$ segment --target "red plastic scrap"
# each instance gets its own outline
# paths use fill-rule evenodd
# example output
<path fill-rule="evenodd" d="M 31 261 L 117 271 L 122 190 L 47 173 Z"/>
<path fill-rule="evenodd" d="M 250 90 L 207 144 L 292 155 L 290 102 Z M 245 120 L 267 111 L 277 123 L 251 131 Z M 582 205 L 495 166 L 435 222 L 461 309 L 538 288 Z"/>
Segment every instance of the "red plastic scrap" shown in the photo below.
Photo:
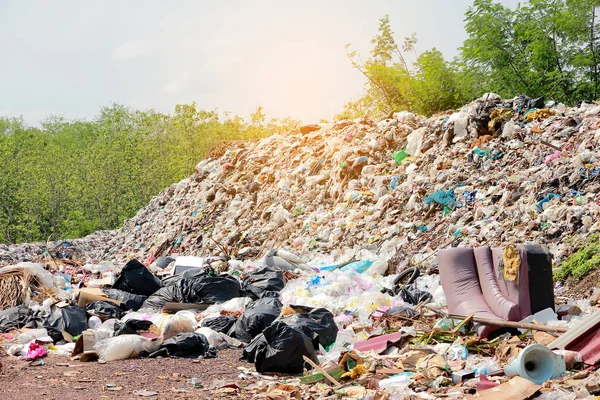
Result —
<path fill-rule="evenodd" d="M 480 379 L 478 383 L 477 384 L 477 390 L 476 388 L 477 393 L 495 387 L 499 385 L 499 383 L 491 381 L 484 374 L 480 374 Z"/>
<path fill-rule="evenodd" d="M 583 335 L 581 336 L 575 341 L 566 346 L 565 345 L 565 350 L 575 351 L 580 353 L 585 364 L 590 365 L 594 365 L 600 361 L 600 329 L 596 328 L 596 329 L 588 331 Z"/>
<path fill-rule="evenodd" d="M 403 338 L 408 336 L 408 334 L 401 332 L 394 333 L 370 338 L 367 340 L 355 343 L 354 349 L 363 352 L 367 352 L 373 350 L 378 354 L 382 353 L 392 345 L 397 344 L 401 342 Z"/>
<path fill-rule="evenodd" d="M 581 354 L 584 364 L 589 365 L 594 365 L 600 361 L 600 312 L 597 311 L 585 319 L 582 323 L 566 332 L 553 342 L 547 346 L 551 349 L 559 349 L 579 352 Z"/>

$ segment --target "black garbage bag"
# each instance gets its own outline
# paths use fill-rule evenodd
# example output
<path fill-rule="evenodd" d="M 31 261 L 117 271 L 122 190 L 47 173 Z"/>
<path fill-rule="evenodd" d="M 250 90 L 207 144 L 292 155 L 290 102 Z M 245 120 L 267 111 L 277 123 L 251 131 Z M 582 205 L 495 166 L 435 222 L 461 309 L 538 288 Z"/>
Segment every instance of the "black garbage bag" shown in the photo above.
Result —
<path fill-rule="evenodd" d="M 175 260 L 174 258 L 170 257 L 159 257 L 154 261 L 154 265 L 155 265 L 159 268 L 164 269 L 168 267 L 170 263 L 174 262 Z"/>
<path fill-rule="evenodd" d="M 87 312 L 91 315 L 95 315 L 101 318 L 108 319 L 116 318 L 117 319 L 121 319 L 126 311 L 119 307 L 117 304 L 107 300 L 100 301 L 92 302 L 86 304 L 85 308 Z"/>
<path fill-rule="evenodd" d="M 212 304 L 225 302 L 234 298 L 240 297 L 240 284 L 237 278 L 230 275 L 218 275 L 216 276 L 204 276 L 194 281 L 192 287 L 184 287 L 184 295 L 186 299 L 189 299 L 191 303 L 210 303 Z"/>
<path fill-rule="evenodd" d="M 140 309 L 147 298 L 147 296 L 130 293 L 121 290 L 115 289 L 104 289 L 103 293 L 107 295 L 109 298 L 120 301 L 123 307 L 127 310 L 131 310 L 136 311 Z"/>
<path fill-rule="evenodd" d="M 285 287 L 285 281 L 283 273 L 281 270 L 269 267 L 265 267 L 257 271 L 248 275 L 243 281 L 241 286 L 242 290 L 242 296 L 249 297 L 255 300 L 265 296 L 261 295 L 265 292 L 279 292 Z M 266 297 L 273 297 L 271 294 Z"/>
<path fill-rule="evenodd" d="M 237 318 L 233 316 L 221 316 L 217 317 L 209 318 L 204 318 L 201 322 L 201 327 L 207 327 L 212 329 L 217 332 L 227 334 L 236 322 Z"/>
<path fill-rule="evenodd" d="M 280 294 L 280 292 L 270 291 L 264 291 L 260 294 L 259 298 L 279 298 Z"/>
<path fill-rule="evenodd" d="M 147 308 L 160 309 L 168 302 L 182 302 L 182 296 L 181 291 L 179 287 L 182 283 L 180 280 L 177 284 L 165 286 L 160 289 L 146 299 L 141 308 Z"/>
<path fill-rule="evenodd" d="M 115 324 L 115 336 L 127 334 L 139 334 L 139 332 L 143 332 L 148 331 L 153 324 L 151 321 L 147 320 L 130 319 L 122 323 L 118 321 Z"/>
<path fill-rule="evenodd" d="M 197 279 L 184 278 L 175 283 L 160 289 L 147 299 L 144 303 L 143 307 L 158 308 L 162 308 L 166 302 L 189 303 L 207 303 L 211 304 L 224 302 L 234 298 L 240 297 L 240 283 L 235 277 L 228 275 L 224 275 L 212 276 L 204 275 Z"/>
<path fill-rule="evenodd" d="M 277 298 L 263 298 L 253 302 L 247 307 L 245 311 L 238 319 L 230 330 L 228 335 L 241 341 L 247 343 L 259 334 L 274 321 L 275 321 L 281 312 L 282 304 Z"/>
<path fill-rule="evenodd" d="M 178 284 L 181 280 L 186 279 L 196 280 L 206 276 L 214 275 L 214 271 L 210 269 L 200 268 L 192 268 L 184 271 L 184 272 L 163 278 L 162 282 L 164 287 L 171 285 Z"/>
<path fill-rule="evenodd" d="M 23 328 L 28 323 L 30 315 L 29 308 L 24 305 L 18 305 L 20 306 L 13 307 L 0 311 L 0 333 L 4 333 L 9 332 L 13 330 Z"/>
<path fill-rule="evenodd" d="M 530 109 L 535 108 L 540 109 L 545 108 L 545 103 L 543 95 L 542 97 L 531 99 L 530 100 L 528 106 Z"/>
<path fill-rule="evenodd" d="M 413 305 L 416 305 L 422 302 L 430 302 L 433 298 L 430 292 L 420 290 L 413 285 L 409 285 L 401 288 L 400 292 L 400 296 L 402 300 Z"/>
<path fill-rule="evenodd" d="M 410 318 L 414 317 L 418 314 L 417 313 L 412 307 L 406 306 L 401 306 L 397 307 L 393 307 L 384 313 L 383 315 L 387 317 L 397 317 Z"/>
<path fill-rule="evenodd" d="M 63 307 L 52 307 L 50 315 L 42 322 L 42 327 L 47 329 L 49 334 L 55 342 L 62 339 L 62 330 L 73 336 L 80 335 L 83 331 L 87 329 L 87 314 L 84 309 L 76 305 L 68 305 Z"/>
<path fill-rule="evenodd" d="M 139 295 L 149 296 L 161 288 L 163 283 L 154 275 L 141 263 L 138 260 L 134 259 L 128 262 L 122 270 L 120 275 L 112 287 L 112 288 Z"/>
<path fill-rule="evenodd" d="M 544 97 L 535 98 L 533 99 L 525 95 L 520 95 L 514 102 L 514 107 L 520 112 L 525 112 L 530 109 L 535 108 L 540 109 L 545 107 Z"/>
<path fill-rule="evenodd" d="M 304 333 L 312 342 L 315 349 L 319 349 L 319 345 L 326 347 L 334 343 L 337 337 L 338 328 L 334 320 L 333 314 L 325 308 L 312 309 L 308 312 L 300 312 L 280 318 L 279 321 L 286 323 L 287 325 Z"/>
<path fill-rule="evenodd" d="M 150 358 L 161 356 L 165 357 L 166 356 L 177 358 L 212 358 L 216 357 L 217 352 L 215 348 L 211 348 L 207 339 L 204 335 L 194 332 L 187 332 L 183 333 L 179 333 L 175 336 L 168 339 L 162 344 L 159 350 L 149 355 Z"/>
<path fill-rule="evenodd" d="M 258 373 L 275 372 L 293 374 L 299 374 L 303 372 L 305 362 L 302 356 L 306 356 L 318 363 L 316 356 L 315 351 L 310 339 L 300 331 L 295 329 L 280 321 L 275 321 L 259 335 L 255 337 L 249 345 L 243 349 L 242 359 L 255 364 L 255 367 Z"/>

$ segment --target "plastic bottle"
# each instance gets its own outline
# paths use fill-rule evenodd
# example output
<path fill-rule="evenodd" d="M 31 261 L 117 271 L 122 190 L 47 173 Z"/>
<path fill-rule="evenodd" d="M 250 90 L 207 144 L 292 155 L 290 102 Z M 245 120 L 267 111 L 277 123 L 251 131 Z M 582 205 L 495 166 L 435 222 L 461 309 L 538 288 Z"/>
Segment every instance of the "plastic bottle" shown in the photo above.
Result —
<path fill-rule="evenodd" d="M 483 359 L 473 370 L 477 376 L 482 375 L 480 374 L 487 375 L 490 373 L 501 369 L 497 362 L 495 360 L 491 359 Z"/>
<path fill-rule="evenodd" d="M 453 344 L 447 351 L 447 358 L 452 361 L 459 360 L 466 360 L 469 355 L 469 352 L 467 348 L 463 346 L 458 344 Z"/>

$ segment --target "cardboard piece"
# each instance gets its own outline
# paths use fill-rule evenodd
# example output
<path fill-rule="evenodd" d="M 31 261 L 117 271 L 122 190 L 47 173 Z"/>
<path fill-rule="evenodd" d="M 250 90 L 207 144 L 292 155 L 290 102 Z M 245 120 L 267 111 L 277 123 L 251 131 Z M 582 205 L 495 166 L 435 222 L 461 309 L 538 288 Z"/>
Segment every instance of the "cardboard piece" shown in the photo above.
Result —
<path fill-rule="evenodd" d="M 527 399 L 534 395 L 541 387 L 541 385 L 536 384 L 524 378 L 518 376 L 502 384 L 467 397 L 469 399 L 492 400 L 520 400 Z"/>
<path fill-rule="evenodd" d="M 101 289 L 93 288 L 83 288 L 78 290 L 78 295 L 77 306 L 84 308 L 89 303 L 97 301 L 109 301 L 114 303 L 120 306 L 121 302 L 117 300 L 111 299 L 104 294 Z"/>
<path fill-rule="evenodd" d="M 82 353 L 80 360 L 81 362 L 90 361 L 94 361 L 98 359 L 98 355 L 93 346 L 99 341 L 106 338 L 111 337 L 108 332 L 100 332 L 89 329 L 83 332 L 75 343 L 75 347 L 70 356 L 75 356 Z"/>

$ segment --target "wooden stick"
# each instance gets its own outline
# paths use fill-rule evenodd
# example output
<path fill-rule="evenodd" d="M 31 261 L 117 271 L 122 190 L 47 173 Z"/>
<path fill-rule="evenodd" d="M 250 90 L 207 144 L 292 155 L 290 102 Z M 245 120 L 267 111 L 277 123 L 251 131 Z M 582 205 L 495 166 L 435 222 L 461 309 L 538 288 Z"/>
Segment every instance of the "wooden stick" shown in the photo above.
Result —
<path fill-rule="evenodd" d="M 461 322 L 453 329 L 451 331 L 452 334 L 456 334 L 462 327 L 473 319 L 474 315 L 475 314 L 470 314 Z"/>
<path fill-rule="evenodd" d="M 304 360 L 314 368 L 320 372 L 330 381 L 337 387 L 342 386 L 340 382 L 339 382 L 319 366 L 312 361 L 311 359 L 306 356 L 303 356 Z"/>
<path fill-rule="evenodd" d="M 552 326 L 529 323 L 520 322 L 508 321 L 498 319 L 480 318 L 482 317 L 473 316 L 472 321 L 486 325 L 503 327 L 510 328 L 517 328 L 524 329 L 541 331 L 546 332 L 567 332 L 570 328 L 559 326 Z M 464 319 L 467 317 L 463 316 L 450 314 L 447 318 L 454 319 Z"/>
<path fill-rule="evenodd" d="M 559 147 L 555 146 L 548 142 L 544 140 L 540 140 L 540 143 L 549 147 L 557 151 L 562 151 Z"/>

